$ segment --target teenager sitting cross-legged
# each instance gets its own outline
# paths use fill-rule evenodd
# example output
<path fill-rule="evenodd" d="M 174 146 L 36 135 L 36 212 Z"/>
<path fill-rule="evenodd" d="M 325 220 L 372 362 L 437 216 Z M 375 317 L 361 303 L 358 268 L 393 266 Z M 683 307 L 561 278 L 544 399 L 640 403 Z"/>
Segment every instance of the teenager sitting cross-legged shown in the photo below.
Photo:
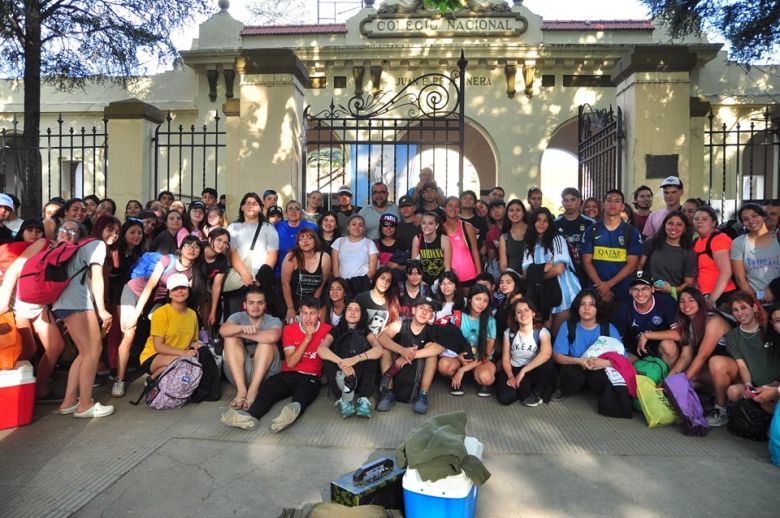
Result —
<path fill-rule="evenodd" d="M 282 334 L 282 324 L 281 320 L 267 313 L 267 297 L 264 291 L 257 287 L 250 287 L 245 295 L 244 310 L 230 316 L 220 329 L 220 333 L 224 339 L 225 374 L 229 382 L 236 387 L 236 395 L 230 403 L 231 408 L 247 410 L 256 399 L 261 383 L 265 377 L 278 373 L 281 368 L 281 358 L 277 344 Z"/>
<path fill-rule="evenodd" d="M 246 411 L 229 408 L 222 415 L 221 421 L 228 426 L 249 430 L 256 427 L 258 420 L 268 412 L 274 404 L 291 396 L 291 401 L 283 407 L 280 413 L 271 423 L 270 431 L 277 433 L 294 423 L 310 404 L 316 399 L 321 385 L 320 380 L 324 363 L 317 352 L 320 345 L 331 329 L 330 325 L 319 321 L 320 302 L 311 296 L 302 300 L 299 316 L 300 321 L 285 326 L 282 333 L 282 343 L 285 356 L 281 372 L 267 378 L 261 383 L 258 395 L 251 407 Z"/>

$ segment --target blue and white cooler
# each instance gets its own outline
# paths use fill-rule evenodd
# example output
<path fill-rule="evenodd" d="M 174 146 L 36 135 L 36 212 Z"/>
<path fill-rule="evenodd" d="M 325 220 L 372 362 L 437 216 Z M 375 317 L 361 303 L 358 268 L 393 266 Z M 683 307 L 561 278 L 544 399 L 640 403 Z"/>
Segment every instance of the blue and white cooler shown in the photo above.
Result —
<path fill-rule="evenodd" d="M 477 495 L 478 488 L 464 472 L 434 482 L 421 480 L 418 470 L 411 468 L 407 468 L 402 483 L 406 518 L 470 518 L 475 516 Z M 468 453 L 482 460 L 483 445 L 480 441 L 473 437 L 466 437 L 464 443 Z"/>

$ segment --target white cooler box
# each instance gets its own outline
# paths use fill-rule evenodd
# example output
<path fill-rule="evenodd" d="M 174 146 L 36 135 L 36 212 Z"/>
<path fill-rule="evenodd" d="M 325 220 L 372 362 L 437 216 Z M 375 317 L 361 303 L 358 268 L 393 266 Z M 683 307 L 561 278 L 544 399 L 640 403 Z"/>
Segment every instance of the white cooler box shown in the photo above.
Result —
<path fill-rule="evenodd" d="M 407 468 L 402 483 L 404 496 L 405 514 L 406 518 L 469 518 L 474 517 L 476 512 L 477 487 L 463 472 L 434 482 L 421 480 L 417 469 Z M 480 441 L 473 437 L 466 437 L 464 443 L 468 453 L 482 459 L 483 445 Z"/>

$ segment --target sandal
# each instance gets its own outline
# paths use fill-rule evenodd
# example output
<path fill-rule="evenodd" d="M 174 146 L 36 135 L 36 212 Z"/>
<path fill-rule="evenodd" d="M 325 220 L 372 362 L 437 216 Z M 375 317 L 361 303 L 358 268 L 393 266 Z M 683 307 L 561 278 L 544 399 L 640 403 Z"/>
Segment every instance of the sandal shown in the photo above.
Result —
<path fill-rule="evenodd" d="M 246 397 L 240 397 L 236 396 L 231 400 L 229 404 L 230 408 L 241 410 L 245 408 L 244 407 L 246 401 Z"/>

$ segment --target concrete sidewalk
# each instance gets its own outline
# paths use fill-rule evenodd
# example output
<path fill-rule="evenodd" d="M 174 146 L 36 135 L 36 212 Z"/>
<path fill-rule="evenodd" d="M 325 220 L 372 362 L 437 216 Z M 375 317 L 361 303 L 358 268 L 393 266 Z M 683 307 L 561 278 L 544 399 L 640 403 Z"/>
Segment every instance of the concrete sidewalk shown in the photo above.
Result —
<path fill-rule="evenodd" d="M 112 401 L 119 409 L 113 417 L 82 421 L 53 413 L 55 407 L 37 406 L 35 422 L 26 427 L 0 432 L 0 516 L 14 516 L 278 516 L 283 507 L 301 507 L 304 503 L 329 500 L 329 482 L 378 455 L 391 455 L 410 429 L 426 420 L 401 403 L 390 412 L 366 420 L 355 417 L 343 421 L 324 392 L 291 429 L 275 436 L 267 430 L 280 405 L 261 420 L 259 428 L 249 432 L 226 427 L 219 422 L 220 408 L 226 407 L 232 392 L 225 386 L 224 401 L 188 406 L 180 410 L 161 412 L 129 405 L 126 398 Z M 432 389 L 430 415 L 464 408 L 468 416 L 467 431 L 485 444 L 484 460 L 493 477 L 479 490 L 478 514 L 485 517 L 556 516 L 776 516 L 780 505 L 780 471 L 768 462 L 767 443 L 755 443 L 731 435 L 722 427 L 704 438 L 685 437 L 675 426 L 649 430 L 640 414 L 630 421 L 598 417 L 594 399 L 586 395 L 535 408 L 501 406 L 493 399 L 477 398 L 473 390 L 460 398 L 450 396 L 439 383 Z M 110 401 L 108 386 L 98 389 L 96 396 L 102 402 Z M 138 380 L 127 392 L 132 397 L 141 389 Z"/>

